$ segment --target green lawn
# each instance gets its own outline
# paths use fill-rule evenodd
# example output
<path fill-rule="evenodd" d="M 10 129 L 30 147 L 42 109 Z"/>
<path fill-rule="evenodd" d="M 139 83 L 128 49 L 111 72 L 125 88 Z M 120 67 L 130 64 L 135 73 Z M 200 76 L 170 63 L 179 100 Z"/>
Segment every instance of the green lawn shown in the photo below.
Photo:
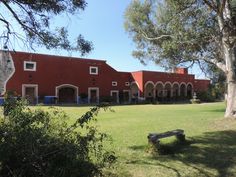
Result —
<path fill-rule="evenodd" d="M 205 104 L 193 105 L 188 104 L 180 105 L 141 105 L 117 106 L 111 107 L 115 112 L 101 112 L 98 116 L 98 121 L 97 123 L 101 131 L 108 133 L 113 139 L 111 146 L 107 144 L 107 148 L 113 149 L 117 155 L 118 159 L 114 169 L 110 169 L 110 172 L 117 176 L 151 177 L 158 176 L 170 177 L 175 176 L 177 177 L 184 176 L 188 177 L 193 176 L 199 177 L 218 176 L 223 177 L 236 176 L 236 121 L 223 118 L 225 105 L 222 103 Z M 175 129 L 184 129 L 187 139 L 187 145 L 175 145 L 175 138 L 166 138 L 161 141 L 163 145 L 167 147 L 170 151 L 166 155 L 154 156 L 148 152 L 147 134 L 151 132 L 163 132 Z M 82 114 L 90 108 L 87 107 L 60 107 L 64 110 L 72 117 L 71 121 Z"/>

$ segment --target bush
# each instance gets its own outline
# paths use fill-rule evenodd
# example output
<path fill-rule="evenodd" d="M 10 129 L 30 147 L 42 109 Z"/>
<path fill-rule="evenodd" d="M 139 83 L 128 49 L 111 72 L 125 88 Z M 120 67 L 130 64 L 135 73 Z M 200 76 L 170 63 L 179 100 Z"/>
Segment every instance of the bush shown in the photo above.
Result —
<path fill-rule="evenodd" d="M 215 101 L 215 97 L 212 95 L 210 91 L 204 91 L 206 92 L 201 92 L 197 93 L 197 98 L 204 102 L 214 102 Z"/>
<path fill-rule="evenodd" d="M 113 162 L 114 162 L 115 158 L 114 154 L 103 149 L 103 141 L 107 138 L 107 134 L 99 133 L 95 126 L 90 125 L 92 120 L 96 120 L 95 116 L 96 116 L 101 107 L 95 107 L 76 120 L 74 124 L 70 126 L 67 124 L 68 116 L 61 110 L 52 107 L 49 112 L 38 109 L 34 110 L 29 109 L 23 101 L 16 101 L 13 108 L 8 111 L 8 115 L 4 118 L 0 124 L 0 176 L 7 177 L 11 177 L 15 176 L 20 177 L 53 177 L 57 176 L 64 177 L 79 177 L 102 176 L 102 169 Z M 6 104 L 13 104 L 11 103 L 6 101 Z"/>

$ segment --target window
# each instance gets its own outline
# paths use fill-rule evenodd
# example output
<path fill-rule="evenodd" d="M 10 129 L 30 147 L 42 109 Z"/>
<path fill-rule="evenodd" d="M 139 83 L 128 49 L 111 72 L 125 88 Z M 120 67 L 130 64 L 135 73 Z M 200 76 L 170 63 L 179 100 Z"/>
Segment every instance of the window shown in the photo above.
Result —
<path fill-rule="evenodd" d="M 125 86 L 130 86 L 130 83 L 129 82 L 125 82 Z"/>
<path fill-rule="evenodd" d="M 24 61 L 24 71 L 36 71 L 36 62 L 28 61 Z"/>
<path fill-rule="evenodd" d="M 117 82 L 116 81 L 112 81 L 112 86 L 117 86 Z"/>
<path fill-rule="evenodd" d="M 93 67 L 91 65 L 89 69 L 90 73 L 90 74 L 95 75 L 99 74 L 98 73 L 98 67 Z"/>

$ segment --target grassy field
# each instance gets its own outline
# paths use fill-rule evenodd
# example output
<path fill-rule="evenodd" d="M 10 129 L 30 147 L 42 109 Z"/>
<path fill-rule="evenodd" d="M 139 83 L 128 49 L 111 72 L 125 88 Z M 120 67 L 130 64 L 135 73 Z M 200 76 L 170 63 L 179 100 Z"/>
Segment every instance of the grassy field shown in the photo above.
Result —
<path fill-rule="evenodd" d="M 109 134 L 113 140 L 111 145 L 107 144 L 107 148 L 111 148 L 116 154 L 118 158 L 114 168 L 109 170 L 112 174 L 109 175 L 128 177 L 132 176 L 137 177 L 174 177 L 187 176 L 206 177 L 217 176 L 221 177 L 236 176 L 236 121 L 231 119 L 223 119 L 225 106 L 224 103 L 212 103 L 206 104 L 192 105 L 188 104 L 182 105 L 141 105 L 117 106 L 111 107 L 115 112 L 106 112 L 102 111 L 98 116 L 98 125 L 100 130 Z M 160 141 L 167 150 L 165 155 L 153 156 L 148 150 L 147 134 L 151 132 L 164 132 L 174 129 L 184 129 L 186 136 L 188 142 L 184 145 L 176 144 L 176 137 L 166 138 Z M 90 108 L 87 107 L 60 107 L 64 110 L 72 117 L 70 121 L 81 115 Z"/>

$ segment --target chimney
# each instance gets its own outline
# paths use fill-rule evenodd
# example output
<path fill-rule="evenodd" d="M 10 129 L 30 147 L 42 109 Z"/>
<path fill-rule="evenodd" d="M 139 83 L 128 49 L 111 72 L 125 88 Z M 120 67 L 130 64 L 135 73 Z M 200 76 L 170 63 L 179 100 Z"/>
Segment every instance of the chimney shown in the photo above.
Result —
<path fill-rule="evenodd" d="M 175 68 L 175 73 L 179 74 L 183 74 L 187 75 L 188 73 L 188 68 Z"/>

